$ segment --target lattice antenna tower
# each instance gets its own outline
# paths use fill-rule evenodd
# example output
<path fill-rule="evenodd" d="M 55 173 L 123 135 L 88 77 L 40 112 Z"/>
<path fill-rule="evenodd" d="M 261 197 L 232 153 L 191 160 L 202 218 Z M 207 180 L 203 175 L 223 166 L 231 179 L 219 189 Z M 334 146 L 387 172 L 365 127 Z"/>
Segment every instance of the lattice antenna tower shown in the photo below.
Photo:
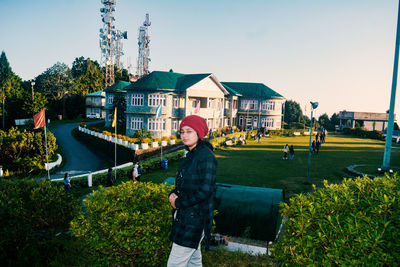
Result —
<path fill-rule="evenodd" d="M 149 73 L 150 51 L 149 45 L 150 41 L 149 31 L 149 27 L 151 23 L 149 19 L 149 14 L 146 14 L 146 18 L 142 26 L 139 27 L 138 38 L 138 53 L 137 70 L 137 74 L 136 72 L 137 77 L 141 77 Z"/>
<path fill-rule="evenodd" d="M 123 55 L 122 48 L 122 39 L 127 39 L 127 32 L 123 32 L 116 30 L 114 24 L 115 18 L 114 14 L 115 10 L 116 0 L 101 0 L 101 3 L 105 6 L 100 9 L 103 25 L 103 26 L 100 30 L 100 37 L 101 59 L 101 65 L 105 67 L 106 71 L 105 76 L 105 87 L 107 87 L 114 84 L 114 68 L 115 64 L 120 69 L 120 56 Z"/>

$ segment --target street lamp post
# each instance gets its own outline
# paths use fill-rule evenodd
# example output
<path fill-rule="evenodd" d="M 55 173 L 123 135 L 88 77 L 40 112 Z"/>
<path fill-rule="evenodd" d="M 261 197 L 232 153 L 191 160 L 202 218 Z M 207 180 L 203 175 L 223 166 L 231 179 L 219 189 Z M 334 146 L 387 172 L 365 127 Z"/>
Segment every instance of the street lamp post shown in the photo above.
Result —
<path fill-rule="evenodd" d="M 318 102 L 310 102 L 311 104 L 311 117 L 310 126 L 310 130 L 309 137 L 310 135 L 309 142 L 309 155 L 308 160 L 307 177 L 306 184 L 311 184 L 310 181 L 310 171 L 311 153 L 311 144 L 312 136 L 313 118 L 313 110 L 317 108 L 318 106 Z"/>
<path fill-rule="evenodd" d="M 32 95 L 32 111 L 34 115 L 35 113 L 35 109 L 34 111 L 35 106 L 34 101 L 34 89 L 35 81 L 31 81 Z"/>

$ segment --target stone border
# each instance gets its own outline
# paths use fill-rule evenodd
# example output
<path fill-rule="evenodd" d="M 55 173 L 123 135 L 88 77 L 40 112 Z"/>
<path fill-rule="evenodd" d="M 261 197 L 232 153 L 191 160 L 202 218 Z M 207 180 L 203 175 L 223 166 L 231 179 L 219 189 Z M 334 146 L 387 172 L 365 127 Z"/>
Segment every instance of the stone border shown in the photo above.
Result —
<path fill-rule="evenodd" d="M 367 176 L 371 178 L 374 178 L 379 177 L 381 176 L 377 176 L 365 173 L 360 172 L 355 170 L 356 167 L 367 166 L 378 166 L 375 164 L 359 164 L 357 165 L 352 165 L 347 167 L 346 170 L 352 174 L 356 176 Z"/>

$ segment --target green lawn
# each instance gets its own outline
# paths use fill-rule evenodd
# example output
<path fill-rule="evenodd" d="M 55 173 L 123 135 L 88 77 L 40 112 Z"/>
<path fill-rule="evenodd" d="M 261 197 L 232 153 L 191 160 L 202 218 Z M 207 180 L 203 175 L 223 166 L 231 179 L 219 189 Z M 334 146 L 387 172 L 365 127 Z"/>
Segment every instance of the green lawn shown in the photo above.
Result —
<path fill-rule="evenodd" d="M 217 182 L 223 183 L 285 189 L 287 198 L 297 193 L 312 191 L 312 186 L 304 184 L 307 174 L 309 136 L 304 136 L 298 137 L 279 137 L 263 138 L 260 144 L 252 140 L 248 141 L 247 145 L 234 147 L 226 150 L 215 150 L 218 161 Z M 329 134 L 326 143 L 322 145 L 318 155 L 311 155 L 310 182 L 320 187 L 325 179 L 332 183 L 339 183 L 345 177 L 352 177 L 345 169 L 347 166 L 358 164 L 375 164 L 379 166 L 383 161 L 384 141 Z M 179 163 L 171 163 L 168 170 L 160 170 L 142 175 L 142 181 L 162 182 L 167 177 L 174 177 Z M 282 160 L 283 148 L 286 143 L 295 147 L 295 158 L 291 160 Z M 392 145 L 391 165 L 400 167 L 400 145 Z"/>

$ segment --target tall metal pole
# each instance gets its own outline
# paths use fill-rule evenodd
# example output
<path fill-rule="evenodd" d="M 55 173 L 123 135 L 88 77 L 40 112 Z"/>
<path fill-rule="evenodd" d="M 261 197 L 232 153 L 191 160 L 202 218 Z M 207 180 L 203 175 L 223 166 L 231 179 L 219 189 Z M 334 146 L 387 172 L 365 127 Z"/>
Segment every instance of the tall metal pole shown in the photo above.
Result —
<path fill-rule="evenodd" d="M 32 94 L 32 107 L 33 111 L 32 109 L 33 114 L 35 114 L 34 107 L 35 109 L 34 100 L 34 88 L 35 82 L 33 81 L 31 82 Z"/>
<path fill-rule="evenodd" d="M 309 136 L 310 134 L 309 143 L 309 154 L 308 161 L 307 176 L 306 183 L 309 184 L 310 184 L 310 170 L 311 154 L 311 145 L 312 135 L 313 119 L 313 109 L 311 106 L 311 118 L 310 127 L 310 131 Z"/>
<path fill-rule="evenodd" d="M 395 49 L 394 64 L 392 82 L 391 94 L 389 114 L 385 146 L 384 157 L 382 165 L 382 170 L 388 170 L 390 166 L 390 157 L 391 151 L 392 139 L 394 120 L 394 109 L 396 93 L 397 82 L 398 70 L 399 48 L 400 36 L 400 0 L 399 1 L 398 12 L 397 27 L 396 40 L 395 45 Z"/>

